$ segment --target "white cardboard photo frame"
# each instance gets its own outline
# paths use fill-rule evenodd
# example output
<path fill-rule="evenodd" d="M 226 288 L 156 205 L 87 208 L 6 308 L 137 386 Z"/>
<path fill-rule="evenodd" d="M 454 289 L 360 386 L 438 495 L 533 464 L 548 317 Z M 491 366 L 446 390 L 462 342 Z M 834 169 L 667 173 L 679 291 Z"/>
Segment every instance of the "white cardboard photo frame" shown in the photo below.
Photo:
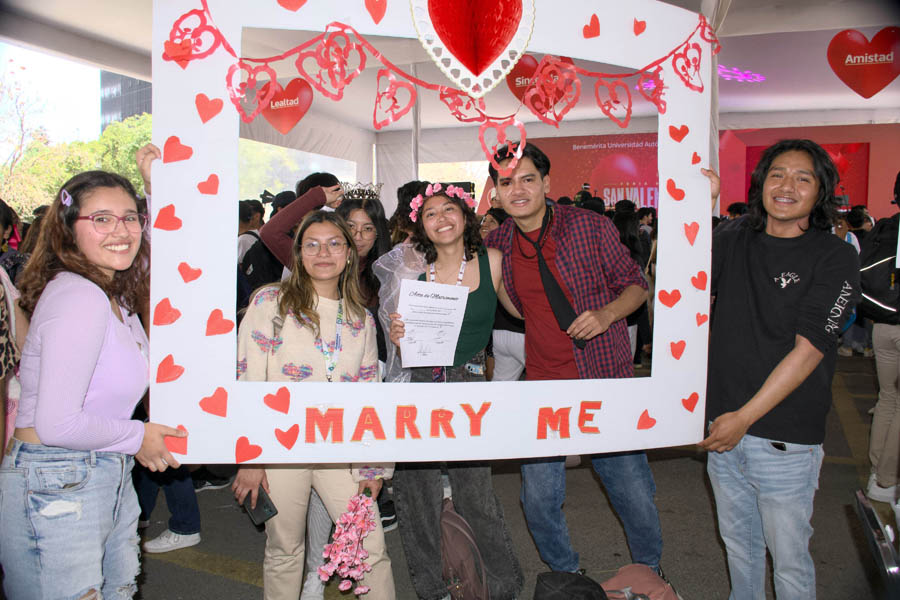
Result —
<path fill-rule="evenodd" d="M 221 46 L 208 56 L 189 62 L 185 68 L 162 58 L 173 23 L 200 3 L 155 0 L 153 40 L 153 140 L 161 149 L 173 135 L 193 150 L 189 159 L 153 165 L 151 316 L 165 299 L 180 315 L 172 323 L 151 326 L 151 420 L 189 430 L 185 452 L 176 455 L 185 463 L 231 463 L 260 452 L 250 463 L 304 463 L 489 459 L 586 454 L 697 443 L 703 435 L 707 364 L 710 246 L 711 242 L 709 182 L 698 170 L 709 163 L 711 48 L 703 41 L 700 74 L 705 85 L 702 93 L 685 88 L 667 60 L 663 65 L 667 111 L 659 116 L 660 221 L 652 377 L 631 379 L 439 384 L 236 382 L 236 332 L 206 335 L 211 313 L 234 323 L 237 210 L 239 115 L 227 96 L 226 73 L 237 60 Z M 528 52 L 558 54 L 640 70 L 684 42 L 698 24 L 698 15 L 665 3 L 648 0 L 569 0 L 564 11 L 552 0 L 535 0 L 535 24 Z M 242 27 L 323 30 L 335 20 L 353 27 L 363 36 L 417 37 L 407 0 L 390 0 L 384 18 L 376 25 L 362 3 L 339 3 L 311 0 L 293 13 L 272 0 L 249 3 L 209 0 L 209 16 L 231 47 L 240 50 Z M 328 408 L 343 412 L 342 442 L 313 427 L 314 441 L 306 441 L 308 409 L 323 415 Z M 222 111 L 203 123 L 194 100 L 200 94 L 223 101 Z M 287 414 L 268 408 L 263 399 L 285 386 L 291 397 Z M 415 406 L 418 440 L 404 427 L 398 440 L 397 414 Z M 372 426 L 353 442 L 360 415 L 371 425 L 376 414 L 386 438 L 377 440 Z M 290 450 L 276 438 L 276 430 L 289 431 L 298 424 L 299 435 Z M 177 379 L 158 381 L 161 364 L 184 368 Z M 601 35 L 587 39 L 581 33 L 597 14 Z M 689 134 L 678 143 L 669 134 L 669 127 L 688 126 Z M 686 194 L 677 202 L 665 189 L 670 178 Z M 490 402 L 477 428 L 465 411 L 476 413 Z M 432 420 L 448 416 L 454 438 Z M 557 417 L 556 427 L 539 427 L 540 415 Z M 220 406 L 225 395 L 225 417 L 207 412 L 212 403 Z M 168 230 L 155 227 L 176 217 L 181 227 Z M 219 187 L 198 189 L 214 173 Z M 677 301 L 670 308 L 659 301 L 660 292 Z M 634 21 L 647 23 L 639 35 Z"/>

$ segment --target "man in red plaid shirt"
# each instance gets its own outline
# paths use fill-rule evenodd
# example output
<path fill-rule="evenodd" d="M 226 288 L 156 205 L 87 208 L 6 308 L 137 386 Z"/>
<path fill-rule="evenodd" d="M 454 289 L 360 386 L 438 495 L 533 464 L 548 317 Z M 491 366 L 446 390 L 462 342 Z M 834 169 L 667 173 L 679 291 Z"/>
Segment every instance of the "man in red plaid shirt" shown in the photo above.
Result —
<path fill-rule="evenodd" d="M 647 300 L 647 286 L 639 267 L 619 241 L 618 231 L 609 219 L 584 209 L 559 205 L 546 198 L 550 184 L 550 161 L 540 149 L 528 142 L 515 168 L 506 175 L 488 167 L 502 207 L 511 217 L 489 236 L 485 244 L 503 251 L 503 281 L 509 297 L 525 320 L 527 380 L 587 379 L 633 377 L 633 365 L 625 317 Z M 643 451 L 592 456 L 592 462 L 624 526 L 633 561 L 658 570 L 662 544 L 653 477 Z M 543 560 L 555 571 L 575 572 L 579 567 L 579 555 L 572 549 L 562 508 L 565 498 L 565 473 L 564 456 L 524 461 L 522 498 L 527 523 Z M 539 272 L 538 250 L 577 316 L 566 330 L 560 329 Z M 514 148 L 501 147 L 494 158 L 502 169 L 509 165 Z"/>

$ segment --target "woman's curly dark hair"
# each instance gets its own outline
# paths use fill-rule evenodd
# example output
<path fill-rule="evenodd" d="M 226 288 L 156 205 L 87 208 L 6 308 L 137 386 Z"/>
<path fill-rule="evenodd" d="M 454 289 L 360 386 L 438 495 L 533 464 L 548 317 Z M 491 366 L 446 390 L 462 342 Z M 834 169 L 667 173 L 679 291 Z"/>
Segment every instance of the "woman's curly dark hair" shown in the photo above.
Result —
<path fill-rule="evenodd" d="M 764 151 L 752 174 L 748 197 L 748 223 L 755 231 L 763 231 L 766 227 L 768 217 L 763 202 L 763 190 L 765 181 L 774 160 L 783 153 L 793 151 L 805 152 L 811 159 L 814 167 L 814 174 L 819 185 L 818 196 L 809 217 L 809 224 L 811 228 L 822 230 L 830 230 L 838 214 L 838 202 L 834 195 L 834 190 L 840 178 L 837 170 L 830 156 L 821 146 L 811 140 L 799 139 L 780 140 Z"/>
<path fill-rule="evenodd" d="M 448 196 L 443 193 L 438 193 L 426 198 L 425 202 L 420 208 L 411 240 L 417 250 L 423 253 L 427 263 L 433 263 L 437 257 L 437 250 L 426 234 L 421 216 L 424 211 L 425 205 L 431 198 L 437 197 L 446 198 L 458 206 L 464 215 L 465 221 L 463 237 L 466 260 L 471 260 L 479 253 L 483 246 L 480 230 L 480 222 L 474 210 L 466 205 L 465 201 L 459 198 Z M 444 190 L 447 184 L 443 184 Z"/>
<path fill-rule="evenodd" d="M 142 309 L 149 296 L 150 247 L 146 237 L 142 238 L 140 248 L 129 269 L 116 272 L 111 280 L 86 258 L 76 244 L 74 226 L 80 211 L 81 202 L 98 188 L 120 188 L 134 199 L 137 210 L 146 215 L 146 203 L 139 199 L 131 183 L 118 174 L 98 170 L 83 172 L 69 179 L 61 188 L 48 209 L 33 252 L 17 282 L 21 294 L 19 305 L 30 318 L 46 285 L 60 272 L 73 272 L 93 282 L 130 313 L 137 313 Z M 71 205 L 67 206 L 61 202 L 61 195 L 64 190 L 72 197 Z"/>

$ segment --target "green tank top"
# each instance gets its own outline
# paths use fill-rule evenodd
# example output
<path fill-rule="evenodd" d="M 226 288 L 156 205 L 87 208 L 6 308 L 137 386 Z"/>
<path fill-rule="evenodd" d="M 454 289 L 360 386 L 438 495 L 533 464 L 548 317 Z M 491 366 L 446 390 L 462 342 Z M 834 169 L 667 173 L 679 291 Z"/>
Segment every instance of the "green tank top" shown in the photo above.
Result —
<path fill-rule="evenodd" d="M 486 251 L 482 250 L 478 257 L 480 281 L 477 290 L 469 293 L 460 332 L 455 351 L 453 367 L 463 365 L 487 346 L 491 336 L 497 303 L 497 295 L 492 281 L 489 258 Z M 420 281 L 428 281 L 426 272 L 419 276 Z"/>

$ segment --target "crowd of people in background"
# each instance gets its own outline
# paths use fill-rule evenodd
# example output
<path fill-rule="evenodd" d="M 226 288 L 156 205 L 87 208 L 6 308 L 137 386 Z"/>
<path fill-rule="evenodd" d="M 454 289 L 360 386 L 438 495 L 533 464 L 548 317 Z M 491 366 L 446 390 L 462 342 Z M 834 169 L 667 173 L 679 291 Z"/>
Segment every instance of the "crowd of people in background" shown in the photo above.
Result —
<path fill-rule="evenodd" d="M 98 170 L 67 180 L 49 204 L 36 209 L 30 226 L 0 200 L 0 393 L 6 449 L 0 474 L 0 555 L 7 598 L 132 597 L 139 565 L 138 531 L 147 526 L 161 488 L 171 515 L 165 533 L 143 543 L 144 552 L 165 552 L 201 543 L 198 491 L 230 485 L 237 502 L 255 508 L 264 490 L 279 509 L 265 525 L 264 592 L 267 599 L 323 598 L 322 550 L 350 496 L 366 492 L 377 498 L 376 528 L 364 541 L 373 570 L 364 577 L 371 598 L 396 596 L 384 532 L 398 527 L 415 593 L 424 600 L 450 598 L 441 570 L 441 509 L 445 496 L 472 526 L 492 599 L 522 598 L 523 575 L 492 480 L 491 462 L 182 467 L 162 442 L 164 436 L 184 437 L 187 433 L 148 420 L 148 343 L 151 165 L 161 154 L 151 143 L 136 154 L 145 189 L 139 194 L 125 178 Z M 488 171 L 494 191 L 487 212 L 476 214 L 476 202 L 464 187 L 444 182 L 410 181 L 397 190 L 397 208 L 388 219 L 376 187 L 342 185 L 331 173 L 312 173 L 289 190 L 239 202 L 236 275 L 237 379 L 251 381 L 447 382 L 625 378 L 651 366 L 658 223 L 656 209 L 621 200 L 610 206 L 586 190 L 552 200 L 549 158 L 529 142 L 513 164 L 511 147 L 500 147 Z M 785 140 L 767 149 L 753 172 L 748 201 L 729 204 L 726 217 L 713 217 L 712 311 L 707 400 L 709 475 L 735 599 L 763 597 L 768 548 L 778 598 L 815 598 L 815 571 L 809 551 L 812 509 L 823 453 L 824 423 L 837 354 L 876 356 L 880 390 L 872 434 L 869 497 L 890 503 L 898 513 L 900 325 L 854 316 L 860 293 L 860 253 L 876 233 L 865 205 L 841 211 L 834 194 L 838 173 L 824 149 L 809 140 Z M 406 326 L 397 310 L 400 283 L 406 278 L 466 287 L 470 289 L 453 364 L 403 369 L 399 353 Z M 653 476 L 644 451 L 591 455 L 590 460 L 624 528 L 632 559 L 662 578 L 663 543 Z M 581 565 L 563 514 L 569 456 L 522 460 L 522 500 L 525 519 L 541 558 L 553 572 L 578 573 Z M 705 169 L 714 207 L 720 185 L 716 174 Z"/>

